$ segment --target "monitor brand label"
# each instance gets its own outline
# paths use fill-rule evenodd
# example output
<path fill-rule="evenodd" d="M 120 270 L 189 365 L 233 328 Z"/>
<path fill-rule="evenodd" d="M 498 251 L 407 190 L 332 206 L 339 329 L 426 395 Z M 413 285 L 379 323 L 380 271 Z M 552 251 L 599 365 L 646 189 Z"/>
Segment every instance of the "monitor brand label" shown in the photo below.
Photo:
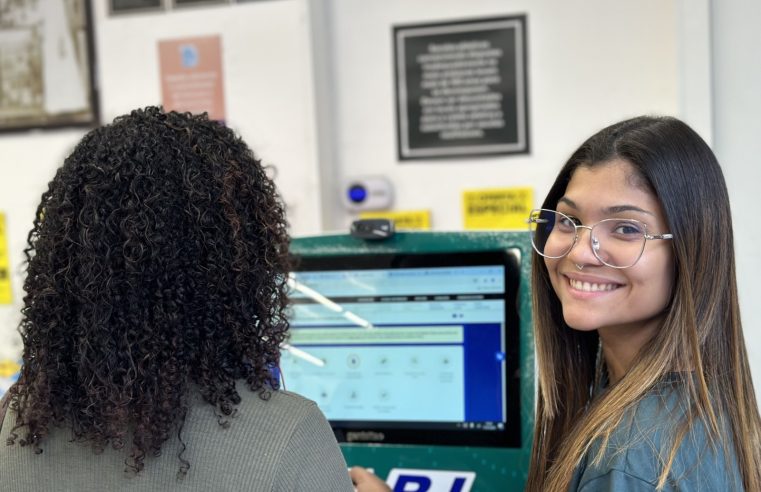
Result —
<path fill-rule="evenodd" d="M 385 440 L 385 436 L 382 432 L 368 431 L 348 431 L 346 434 L 346 438 L 347 442 L 381 442 Z"/>

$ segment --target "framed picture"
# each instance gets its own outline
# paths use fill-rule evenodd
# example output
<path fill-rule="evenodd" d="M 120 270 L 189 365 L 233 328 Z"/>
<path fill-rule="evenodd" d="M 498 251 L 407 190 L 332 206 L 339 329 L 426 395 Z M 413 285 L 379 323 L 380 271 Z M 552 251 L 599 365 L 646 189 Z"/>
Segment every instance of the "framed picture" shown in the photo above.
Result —
<path fill-rule="evenodd" d="M 180 8 L 198 6 L 212 5 L 221 4 L 229 4 L 231 0 L 173 0 L 173 6 L 176 8 Z"/>
<path fill-rule="evenodd" d="M 162 11 L 166 10 L 166 8 L 164 0 L 109 0 L 109 14 L 113 16 L 114 15 L 149 12 Z"/>
<path fill-rule="evenodd" d="M 400 160 L 474 156 L 496 154 L 524 154 L 529 152 L 526 15 L 401 26 L 393 27 L 395 59 L 398 156 Z"/>
<path fill-rule="evenodd" d="M 94 57 L 90 4 L 89 0 L 53 0 L 41 1 L 23 0 L 13 2 L 0 0 L 0 131 L 20 130 L 34 128 L 70 126 L 89 126 L 98 123 L 98 107 L 91 61 Z"/>

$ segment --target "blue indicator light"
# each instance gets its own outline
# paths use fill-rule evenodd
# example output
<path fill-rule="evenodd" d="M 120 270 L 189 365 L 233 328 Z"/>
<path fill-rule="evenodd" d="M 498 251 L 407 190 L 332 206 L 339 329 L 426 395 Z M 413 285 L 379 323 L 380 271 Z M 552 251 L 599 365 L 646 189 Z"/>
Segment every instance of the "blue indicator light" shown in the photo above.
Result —
<path fill-rule="evenodd" d="M 367 191 L 364 186 L 358 185 L 352 185 L 348 191 L 348 196 L 350 200 L 355 203 L 360 203 L 364 201 L 367 197 Z"/>
<path fill-rule="evenodd" d="M 506 354 L 503 352 L 497 352 L 495 355 L 497 361 L 501 362 L 505 361 L 506 357 Z"/>

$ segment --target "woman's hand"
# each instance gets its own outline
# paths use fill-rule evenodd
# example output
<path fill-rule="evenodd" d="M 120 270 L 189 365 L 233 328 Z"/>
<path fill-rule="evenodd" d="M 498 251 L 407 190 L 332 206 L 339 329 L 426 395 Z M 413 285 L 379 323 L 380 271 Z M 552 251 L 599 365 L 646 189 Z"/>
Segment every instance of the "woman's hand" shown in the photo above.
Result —
<path fill-rule="evenodd" d="M 378 477 L 364 468 L 357 466 L 353 466 L 349 471 L 350 476 L 355 486 L 357 492 L 389 492 L 392 490 Z"/>

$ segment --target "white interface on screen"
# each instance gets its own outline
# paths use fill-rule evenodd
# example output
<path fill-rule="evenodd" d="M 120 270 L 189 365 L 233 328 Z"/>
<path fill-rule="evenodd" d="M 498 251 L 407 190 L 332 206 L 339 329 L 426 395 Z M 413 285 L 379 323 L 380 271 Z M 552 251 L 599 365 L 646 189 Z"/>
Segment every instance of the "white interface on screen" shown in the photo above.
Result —
<path fill-rule="evenodd" d="M 330 420 L 344 420 L 436 422 L 505 422 L 504 369 L 505 266 L 495 265 L 421 268 L 295 272 L 291 283 L 292 315 L 290 344 L 298 350 L 283 352 L 281 366 L 286 388 L 315 401 Z"/>

